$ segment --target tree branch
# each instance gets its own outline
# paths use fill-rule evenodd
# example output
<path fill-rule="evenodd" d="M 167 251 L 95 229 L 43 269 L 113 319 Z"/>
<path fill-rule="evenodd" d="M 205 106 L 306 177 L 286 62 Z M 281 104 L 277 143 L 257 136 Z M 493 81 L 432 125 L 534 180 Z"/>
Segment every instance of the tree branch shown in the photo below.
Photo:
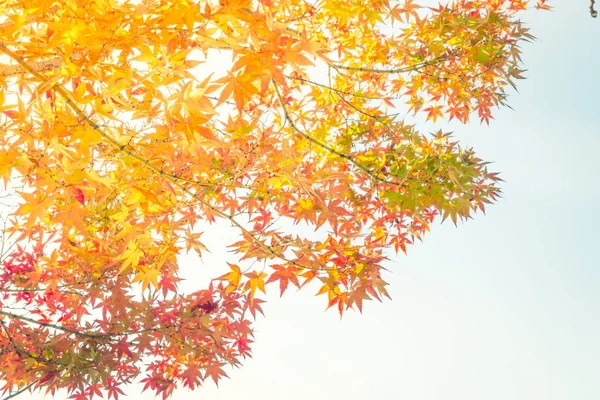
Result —
<path fill-rule="evenodd" d="M 31 388 L 32 386 L 38 382 L 36 379 L 35 381 L 26 386 L 21 389 L 20 389 L 13 393 L 11 393 L 6 397 L 3 399 L 1 400 L 8 400 L 17 396 Z"/>
<path fill-rule="evenodd" d="M 295 123 L 292 119 L 286 106 L 278 86 L 273 80 L 272 82 L 274 87 L 280 104 L 283 111 L 285 120 L 289 123 L 292 129 L 301 136 L 310 142 L 322 148 L 328 152 L 346 160 L 367 174 L 375 181 L 401 187 L 402 187 L 408 178 L 405 178 L 400 182 L 391 181 L 381 177 L 377 172 L 370 169 L 358 162 L 351 156 L 336 150 L 326 144 L 319 141 L 302 131 Z M 387 174 L 393 176 L 395 175 Z"/>
<path fill-rule="evenodd" d="M 248 236 L 256 244 L 270 255 L 298 268 L 313 270 L 321 270 L 321 267 L 313 267 L 304 265 L 289 259 L 261 240 L 232 216 L 212 205 L 207 201 L 203 199 L 196 193 L 182 184 L 180 178 L 175 175 L 169 174 L 164 171 L 160 168 L 150 163 L 150 161 L 130 150 L 108 134 L 96 123 L 89 118 L 84 112 L 73 100 L 69 92 L 60 83 L 55 83 L 50 89 L 55 91 L 65 102 L 68 107 L 86 124 L 91 128 L 99 133 L 107 142 L 115 147 L 120 151 L 140 162 L 153 172 L 171 182 L 185 193 L 195 199 L 201 204 L 219 216 L 229 221 L 242 232 Z M 48 79 L 37 71 L 33 70 L 19 55 L 7 47 L 4 42 L 0 42 L 0 50 L 37 78 L 40 82 L 48 82 Z"/>
<path fill-rule="evenodd" d="M 87 338 L 94 339 L 104 339 L 109 338 L 116 335 L 108 334 L 101 334 L 82 332 L 67 328 L 57 325 L 49 323 L 43 322 L 24 316 L 5 311 L 0 309 L 0 315 L 3 315 L 13 319 L 18 319 L 27 322 L 32 323 L 37 325 L 54 329 L 73 334 Z"/>

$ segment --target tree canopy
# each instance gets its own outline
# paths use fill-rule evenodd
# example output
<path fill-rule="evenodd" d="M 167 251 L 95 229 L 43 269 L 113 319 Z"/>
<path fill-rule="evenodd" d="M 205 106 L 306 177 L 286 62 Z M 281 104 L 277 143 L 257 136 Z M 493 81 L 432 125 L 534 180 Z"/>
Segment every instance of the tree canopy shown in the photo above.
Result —
<path fill-rule="evenodd" d="M 494 108 L 505 103 L 506 89 L 522 76 L 519 44 L 533 38 L 519 18 L 530 2 L 523 0 L 457 0 L 444 4 L 407 0 L 8 0 L 0 2 L 0 171 L 5 189 L 17 193 L 18 201 L 7 217 L 0 275 L 0 378 L 4 393 L 15 394 L 24 390 L 67 391 L 75 400 L 104 395 L 117 399 L 126 385 L 139 379 L 147 389 L 166 398 L 178 387 L 195 388 L 207 380 L 219 381 L 229 365 L 239 365 L 250 353 L 253 318 L 262 311 L 260 293 L 312 286 L 337 312 L 362 308 L 364 301 L 388 296 L 383 275 L 387 249 L 405 253 L 408 245 L 422 238 L 436 219 L 466 220 L 499 197 L 498 177 L 471 149 L 460 146 L 447 131 L 425 134 L 405 121 L 405 113 L 422 114 L 429 120 L 490 121 Z M 181 254 L 208 251 L 201 240 L 217 222 L 232 225 L 238 235 L 222 239 L 232 253 L 227 273 L 189 294 L 179 291 Z M 298 224 L 315 229 L 311 236 L 296 228 Z"/>

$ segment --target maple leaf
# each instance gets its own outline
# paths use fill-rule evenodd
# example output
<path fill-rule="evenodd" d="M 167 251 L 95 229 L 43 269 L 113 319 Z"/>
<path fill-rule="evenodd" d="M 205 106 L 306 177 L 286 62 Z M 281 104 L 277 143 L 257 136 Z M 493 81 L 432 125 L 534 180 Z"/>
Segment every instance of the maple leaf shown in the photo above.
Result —
<path fill-rule="evenodd" d="M 263 272 L 251 272 L 243 275 L 249 279 L 245 285 L 244 290 L 249 290 L 251 298 L 253 298 L 257 289 L 258 289 L 264 293 L 266 293 L 265 288 L 265 283 L 264 278 L 267 277 L 267 274 Z"/>
<path fill-rule="evenodd" d="M 256 318 L 256 313 L 257 311 L 264 315 L 264 313 L 260 304 L 264 302 L 265 301 L 257 298 L 253 298 L 248 295 L 244 300 L 244 308 L 250 311 L 251 315 L 255 318 Z"/>
<path fill-rule="evenodd" d="M 205 379 L 208 377 L 212 378 L 215 384 L 218 386 L 218 382 L 221 377 L 227 377 L 227 375 L 223 370 L 224 363 L 215 362 L 207 367 L 206 370 L 204 378 Z"/>
<path fill-rule="evenodd" d="M 73 196 L 77 202 L 78 201 L 81 205 L 85 205 L 85 198 L 84 194 L 82 190 L 78 188 L 74 188 L 72 189 L 73 193 Z"/>
<path fill-rule="evenodd" d="M 196 386 L 200 386 L 201 384 L 202 373 L 200 365 L 194 364 L 188 364 L 185 371 L 181 375 L 183 382 L 184 387 L 188 387 L 193 390 Z"/>
<path fill-rule="evenodd" d="M 232 271 L 215 279 L 220 280 L 227 281 L 228 285 L 226 291 L 230 292 L 234 290 L 239 286 L 242 276 L 241 269 L 237 265 L 227 263 Z"/>
<path fill-rule="evenodd" d="M 208 251 L 205 245 L 199 240 L 203 232 L 197 233 L 192 233 L 189 229 L 186 233 L 186 249 L 188 252 L 193 248 L 201 259 L 202 255 L 202 251 Z"/>
<path fill-rule="evenodd" d="M 427 112 L 427 117 L 428 121 L 430 118 L 435 123 L 438 117 L 443 117 L 442 106 L 434 106 L 423 109 L 423 111 Z"/>
<path fill-rule="evenodd" d="M 146 266 L 142 266 L 140 271 L 136 275 L 132 282 L 141 282 L 142 286 L 142 291 L 145 291 L 147 287 L 151 284 L 156 288 L 159 288 L 158 279 L 159 274 L 160 276 L 160 271 L 156 268 L 151 268 Z"/>
<path fill-rule="evenodd" d="M 286 290 L 290 281 L 298 288 L 300 288 L 300 284 L 298 278 L 298 270 L 296 267 L 292 266 L 285 267 L 280 265 L 275 265 L 272 267 L 275 272 L 273 272 L 265 283 L 269 283 L 279 281 L 280 289 L 280 296 L 282 296 Z"/>

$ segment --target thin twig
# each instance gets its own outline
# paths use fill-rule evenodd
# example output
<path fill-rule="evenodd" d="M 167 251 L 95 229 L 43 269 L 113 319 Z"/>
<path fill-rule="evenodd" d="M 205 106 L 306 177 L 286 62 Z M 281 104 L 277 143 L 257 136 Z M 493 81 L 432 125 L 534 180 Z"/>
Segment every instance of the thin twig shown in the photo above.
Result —
<path fill-rule="evenodd" d="M 10 394 L 2 400 L 8 400 L 17 396 L 26 391 L 39 381 L 36 380 L 23 388 L 15 392 Z"/>
<path fill-rule="evenodd" d="M 298 127 L 292 119 L 287 107 L 284 101 L 278 86 L 273 79 L 272 83 L 284 115 L 285 120 L 290 124 L 292 130 L 310 142 L 320 147 L 328 152 L 348 161 L 349 162 L 359 169 L 363 171 L 375 181 L 401 187 L 406 183 L 407 178 L 403 178 L 400 182 L 396 182 L 383 178 L 375 171 L 370 169 L 357 161 L 351 156 L 336 150 L 324 143 L 323 143 L 309 135 Z M 392 174 L 386 174 L 389 176 L 396 176 Z"/>
<path fill-rule="evenodd" d="M 64 332 L 73 334 L 87 338 L 94 339 L 108 339 L 119 334 L 112 334 L 94 333 L 82 332 L 57 325 L 36 320 L 32 318 L 11 313 L 0 309 L 0 315 L 3 315 L 13 319 L 17 319 L 44 327 L 59 330 Z"/>

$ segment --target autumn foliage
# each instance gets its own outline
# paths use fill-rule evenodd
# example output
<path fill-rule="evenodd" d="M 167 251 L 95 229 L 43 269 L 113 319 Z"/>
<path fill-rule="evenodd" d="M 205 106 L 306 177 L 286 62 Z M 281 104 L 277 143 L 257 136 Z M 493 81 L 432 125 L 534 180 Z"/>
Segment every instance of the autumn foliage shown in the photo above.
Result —
<path fill-rule="evenodd" d="M 498 197 L 498 179 L 470 149 L 463 148 L 447 133 L 423 134 L 403 120 L 406 113 L 424 115 L 428 120 L 490 121 L 494 108 L 505 101 L 505 89 L 522 76 L 519 45 L 532 37 L 518 19 L 528 0 L 457 0 L 443 6 L 430 2 L 375 0 L 7 0 L 0 2 L 0 174 L 5 187 L 19 195 L 17 206 L 10 211 L 6 232 L 14 246 L 2 256 L 0 275 L 0 379 L 4 393 L 38 389 L 52 393 L 63 388 L 75 400 L 103 395 L 117 399 L 129 382 L 141 381 L 145 388 L 166 398 L 178 387 L 192 388 L 225 375 L 227 365 L 237 365 L 250 354 L 253 318 L 261 309 L 260 293 L 310 286 L 341 314 L 349 308 L 362 310 L 364 301 L 388 296 L 382 273 L 386 250 L 402 251 L 426 233 L 435 219 L 466 220 Z M 179 254 L 206 251 L 201 235 L 217 223 L 230 224 L 239 234 L 223 239 L 233 255 L 223 262 L 228 272 L 190 294 L 179 291 Z M 296 228 L 298 224 L 315 230 L 311 236 Z M 214 73 L 207 73 L 215 63 L 225 63 Z"/>

